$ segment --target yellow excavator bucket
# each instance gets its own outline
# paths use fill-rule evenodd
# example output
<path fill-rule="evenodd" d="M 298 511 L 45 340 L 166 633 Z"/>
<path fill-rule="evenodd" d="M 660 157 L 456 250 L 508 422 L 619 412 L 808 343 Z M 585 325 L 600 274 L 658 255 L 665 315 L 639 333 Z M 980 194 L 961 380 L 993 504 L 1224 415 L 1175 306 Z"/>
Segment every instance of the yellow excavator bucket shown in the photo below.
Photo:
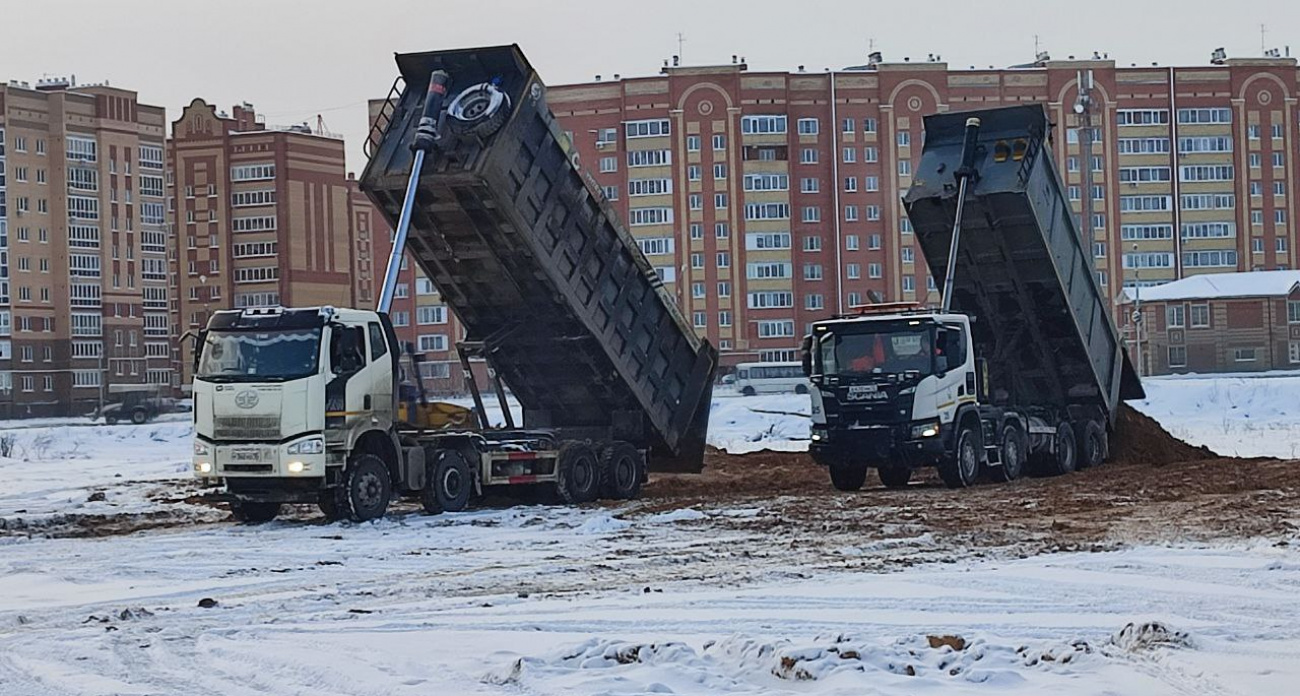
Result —
<path fill-rule="evenodd" d="M 400 403 L 398 409 L 398 420 L 417 427 L 431 429 L 438 429 L 472 427 L 474 422 L 472 409 L 446 402 L 430 402 L 426 404 L 414 404 L 413 413 L 406 403 Z"/>

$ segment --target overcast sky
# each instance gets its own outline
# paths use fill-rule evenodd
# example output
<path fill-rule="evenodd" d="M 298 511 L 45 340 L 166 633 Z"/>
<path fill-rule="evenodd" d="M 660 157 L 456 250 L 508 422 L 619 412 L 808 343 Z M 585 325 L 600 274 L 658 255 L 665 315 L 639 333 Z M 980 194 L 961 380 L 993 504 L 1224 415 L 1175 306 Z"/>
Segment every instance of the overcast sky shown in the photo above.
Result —
<path fill-rule="evenodd" d="M 170 121 L 195 96 L 228 110 L 235 103 L 251 101 L 270 123 L 289 124 L 324 117 L 327 127 L 348 137 L 349 170 L 362 168 L 360 143 L 367 130 L 365 100 L 385 96 L 396 74 L 392 53 L 517 42 L 549 85 L 587 81 L 597 74 L 650 75 L 681 46 L 684 64 L 729 63 L 732 53 L 746 56 L 751 70 L 792 70 L 802 63 L 811 71 L 863 63 L 872 45 L 890 61 L 939 54 L 953 67 L 1005 65 L 1032 61 L 1036 39 L 1054 58 L 1105 52 L 1121 64 L 1202 65 L 1219 45 L 1234 57 L 1261 56 L 1261 24 L 1266 25 L 1265 46 L 1300 51 L 1300 3 L 1284 0 L 1094 0 L 875 1 L 863 0 L 658 0 L 635 2 L 571 0 L 548 2 L 513 0 L 228 0 L 199 3 L 188 0 L 5 0 L 0 30 L 0 80 L 76 75 L 78 82 L 104 82 L 138 91 L 142 102 L 165 106 Z"/>

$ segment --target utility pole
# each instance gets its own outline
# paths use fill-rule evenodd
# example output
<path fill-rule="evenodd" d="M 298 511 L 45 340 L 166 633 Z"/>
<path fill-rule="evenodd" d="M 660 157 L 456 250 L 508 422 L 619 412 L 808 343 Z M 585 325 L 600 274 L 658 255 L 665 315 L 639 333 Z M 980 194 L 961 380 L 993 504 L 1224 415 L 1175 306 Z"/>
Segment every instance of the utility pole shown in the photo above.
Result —
<path fill-rule="evenodd" d="M 1131 317 L 1133 323 L 1136 351 L 1137 372 L 1139 377 L 1144 376 L 1144 363 L 1142 345 L 1142 338 L 1143 318 L 1141 308 L 1141 300 L 1140 296 L 1141 286 L 1140 276 L 1141 258 L 1138 253 L 1138 244 L 1134 243 L 1132 247 L 1134 254 L 1134 281 L 1135 299 L 1134 310 Z"/>
<path fill-rule="evenodd" d="M 1077 119 L 1081 157 L 1082 207 L 1080 231 L 1085 249 L 1091 250 L 1094 241 L 1093 224 L 1093 148 L 1092 94 L 1093 82 L 1093 72 L 1089 69 L 1078 71 L 1078 95 L 1074 108 Z"/>

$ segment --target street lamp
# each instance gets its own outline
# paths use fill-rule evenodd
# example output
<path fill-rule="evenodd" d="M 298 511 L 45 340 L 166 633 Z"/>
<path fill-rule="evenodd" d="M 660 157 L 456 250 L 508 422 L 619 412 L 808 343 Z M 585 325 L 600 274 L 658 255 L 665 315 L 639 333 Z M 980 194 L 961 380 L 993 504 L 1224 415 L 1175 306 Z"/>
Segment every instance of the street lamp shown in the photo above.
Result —
<path fill-rule="evenodd" d="M 1138 377 L 1144 376 L 1144 365 L 1142 347 L 1142 328 L 1143 320 L 1140 295 L 1141 286 L 1140 279 L 1140 256 L 1136 253 L 1139 245 L 1135 242 L 1132 246 L 1134 257 L 1135 303 L 1132 318 L 1134 324 Z"/>

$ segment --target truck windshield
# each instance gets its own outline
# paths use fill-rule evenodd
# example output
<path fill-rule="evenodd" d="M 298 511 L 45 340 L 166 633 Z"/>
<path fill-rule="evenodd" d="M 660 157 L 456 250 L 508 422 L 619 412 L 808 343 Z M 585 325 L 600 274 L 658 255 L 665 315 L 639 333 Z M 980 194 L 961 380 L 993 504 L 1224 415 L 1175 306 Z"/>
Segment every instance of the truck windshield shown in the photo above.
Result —
<path fill-rule="evenodd" d="M 321 332 L 320 328 L 278 330 L 273 332 L 251 331 L 209 331 L 204 342 L 196 374 L 196 378 L 217 382 L 282 381 L 301 378 L 315 373 L 317 369 Z"/>
<path fill-rule="evenodd" d="M 855 328 L 852 333 L 828 335 L 822 341 L 822 372 L 829 375 L 866 375 L 870 374 L 927 376 L 933 372 L 933 328 L 929 326 L 911 326 L 884 325 L 877 328 Z"/>

